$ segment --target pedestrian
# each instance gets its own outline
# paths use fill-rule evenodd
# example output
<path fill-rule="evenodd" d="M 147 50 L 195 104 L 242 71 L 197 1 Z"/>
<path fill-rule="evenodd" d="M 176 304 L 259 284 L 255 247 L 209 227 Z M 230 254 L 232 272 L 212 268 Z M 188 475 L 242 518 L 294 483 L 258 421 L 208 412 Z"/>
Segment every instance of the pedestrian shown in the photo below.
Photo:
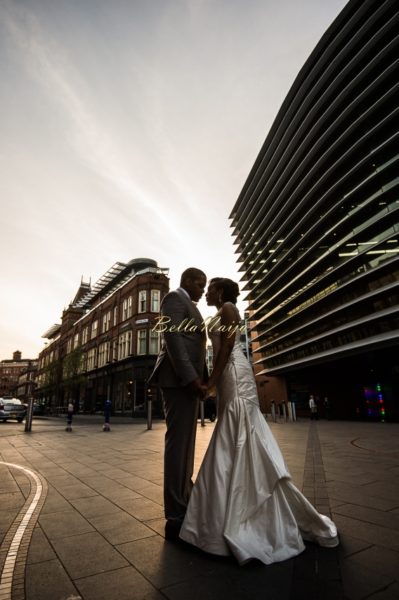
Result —
<path fill-rule="evenodd" d="M 317 404 L 315 400 L 313 395 L 310 395 L 309 399 L 310 417 L 311 420 L 317 420 L 318 418 L 318 411 Z"/>
<path fill-rule="evenodd" d="M 328 397 L 324 397 L 323 403 L 324 409 L 325 418 L 329 421 L 331 417 L 330 412 L 330 403 Z"/>
<path fill-rule="evenodd" d="M 204 376 L 206 372 L 206 334 L 203 319 L 195 304 L 203 295 L 207 281 L 205 273 L 196 268 L 189 268 L 182 273 L 179 287 L 174 291 L 169 292 L 161 302 L 161 314 L 163 342 L 154 370 L 148 382 L 158 383 L 161 389 L 165 415 L 166 426 L 164 460 L 164 506 L 166 522 L 165 527 L 165 539 L 177 540 L 193 485 L 192 479 L 194 464 L 194 452 L 199 402 L 205 396 Z"/>

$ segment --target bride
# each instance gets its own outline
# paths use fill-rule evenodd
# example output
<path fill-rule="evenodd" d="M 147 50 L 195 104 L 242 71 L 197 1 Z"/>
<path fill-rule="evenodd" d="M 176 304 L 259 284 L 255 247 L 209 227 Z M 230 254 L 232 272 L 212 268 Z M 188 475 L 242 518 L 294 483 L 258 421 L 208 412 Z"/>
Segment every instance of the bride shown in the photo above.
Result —
<path fill-rule="evenodd" d="M 214 365 L 208 384 L 208 393 L 216 385 L 218 398 L 218 420 L 195 483 L 180 533 L 181 538 L 207 552 L 223 556 L 234 555 L 241 565 L 252 559 L 258 559 L 266 564 L 285 560 L 299 554 L 305 549 L 304 540 L 315 542 L 322 546 L 331 547 L 338 545 L 337 527 L 327 516 L 321 515 L 294 485 L 276 441 L 260 410 L 252 367 L 243 353 L 240 342 L 240 315 L 235 305 L 239 291 L 237 283 L 225 278 L 213 278 L 206 294 L 207 304 L 218 308 L 217 317 L 220 321 L 220 327 L 212 327 L 208 333 L 213 345 Z"/>

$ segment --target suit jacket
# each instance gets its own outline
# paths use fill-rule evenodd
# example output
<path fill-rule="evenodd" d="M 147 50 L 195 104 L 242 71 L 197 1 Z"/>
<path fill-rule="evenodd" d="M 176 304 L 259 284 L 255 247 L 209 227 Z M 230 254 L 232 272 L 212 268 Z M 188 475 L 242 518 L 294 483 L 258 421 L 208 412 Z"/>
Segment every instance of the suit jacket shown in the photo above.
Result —
<path fill-rule="evenodd" d="M 152 374 L 149 379 L 149 383 L 157 383 L 162 387 L 184 387 L 199 377 L 203 378 L 206 371 L 205 361 L 206 351 L 206 334 L 202 317 L 199 311 L 187 295 L 179 289 L 166 294 L 161 304 L 161 315 L 171 320 L 163 326 L 167 328 L 163 334 L 163 343 Z M 179 328 L 179 330 L 170 331 L 171 327 Z"/>

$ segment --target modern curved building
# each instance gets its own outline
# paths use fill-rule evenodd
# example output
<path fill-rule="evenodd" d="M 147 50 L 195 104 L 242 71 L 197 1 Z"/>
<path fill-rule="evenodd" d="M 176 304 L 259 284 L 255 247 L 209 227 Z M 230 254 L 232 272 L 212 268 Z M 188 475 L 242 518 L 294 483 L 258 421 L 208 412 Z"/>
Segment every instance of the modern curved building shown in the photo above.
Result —
<path fill-rule="evenodd" d="M 234 237 L 248 296 L 255 361 L 268 397 L 268 387 L 283 400 L 296 401 L 298 408 L 305 407 L 310 392 L 321 400 L 328 397 L 334 416 L 399 420 L 399 260 L 399 14 L 397 0 L 351 0 L 323 36 L 298 75 L 275 120 L 231 214 Z"/>

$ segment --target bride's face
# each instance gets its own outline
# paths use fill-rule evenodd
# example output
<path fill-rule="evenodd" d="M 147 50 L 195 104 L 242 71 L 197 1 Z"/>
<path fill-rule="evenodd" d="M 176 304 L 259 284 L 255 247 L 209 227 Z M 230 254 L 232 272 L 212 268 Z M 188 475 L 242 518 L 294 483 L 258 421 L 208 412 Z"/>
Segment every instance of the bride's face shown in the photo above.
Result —
<path fill-rule="evenodd" d="M 206 299 L 208 306 L 216 306 L 218 301 L 218 297 L 219 295 L 216 288 L 214 284 L 210 284 L 207 291 L 206 295 Z"/>

